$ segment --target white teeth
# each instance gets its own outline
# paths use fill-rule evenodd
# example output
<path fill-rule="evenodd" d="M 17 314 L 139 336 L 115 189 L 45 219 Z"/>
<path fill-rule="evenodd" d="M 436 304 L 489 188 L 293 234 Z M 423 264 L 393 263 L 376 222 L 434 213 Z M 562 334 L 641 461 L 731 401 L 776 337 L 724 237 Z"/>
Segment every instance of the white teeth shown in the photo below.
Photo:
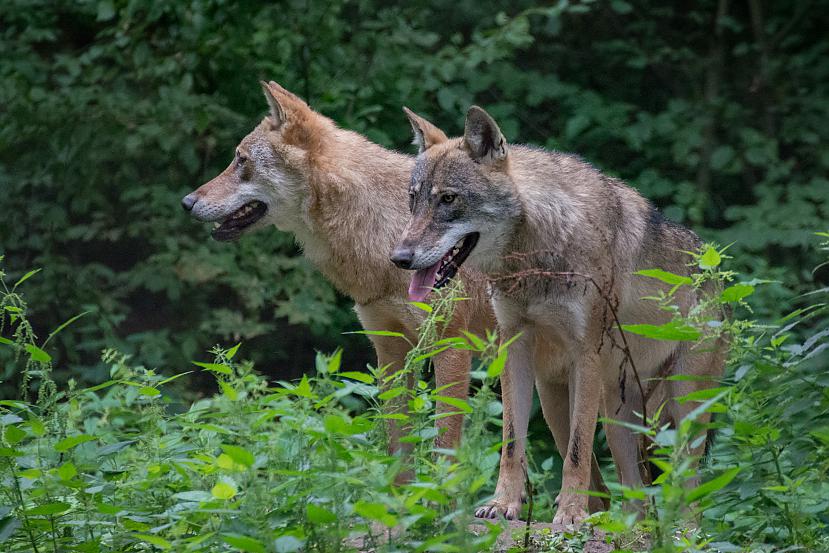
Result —
<path fill-rule="evenodd" d="M 221 225 L 221 223 L 219 222 L 214 222 L 214 226 L 213 227 L 214 229 L 218 229 Z"/>

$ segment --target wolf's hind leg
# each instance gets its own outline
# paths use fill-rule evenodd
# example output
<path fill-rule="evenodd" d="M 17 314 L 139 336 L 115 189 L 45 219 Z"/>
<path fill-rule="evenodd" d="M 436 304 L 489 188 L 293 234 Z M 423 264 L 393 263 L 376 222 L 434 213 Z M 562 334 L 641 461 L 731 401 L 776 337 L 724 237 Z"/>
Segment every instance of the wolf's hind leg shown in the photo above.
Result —
<path fill-rule="evenodd" d="M 537 386 L 543 414 L 546 422 L 551 431 L 560 455 L 564 459 L 567 454 L 570 435 L 570 415 L 569 392 L 568 386 L 564 384 L 552 384 L 539 379 Z M 603 493 L 608 493 L 596 459 L 594 452 L 591 456 L 591 467 L 590 490 Z M 590 512 L 604 511 L 608 507 L 601 497 L 590 496 L 588 501 Z"/>

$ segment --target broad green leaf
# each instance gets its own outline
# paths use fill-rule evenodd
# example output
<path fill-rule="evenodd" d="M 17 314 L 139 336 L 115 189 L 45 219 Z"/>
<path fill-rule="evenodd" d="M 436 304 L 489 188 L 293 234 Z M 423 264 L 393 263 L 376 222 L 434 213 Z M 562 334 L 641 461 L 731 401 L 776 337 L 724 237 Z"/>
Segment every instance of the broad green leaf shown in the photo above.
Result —
<path fill-rule="evenodd" d="M 433 311 L 433 307 L 428 304 L 422 302 L 418 302 L 414 301 L 416 302 L 409 302 L 411 306 L 412 305 L 428 313 L 432 313 Z"/>
<path fill-rule="evenodd" d="M 381 393 L 377 396 L 380 401 L 386 401 L 397 397 L 409 389 L 404 386 L 398 386 L 385 391 Z"/>
<path fill-rule="evenodd" d="M 504 369 L 507 360 L 508 350 L 507 348 L 501 348 L 499 352 L 497 357 L 492 361 L 487 369 L 486 373 L 488 378 L 498 378 L 502 373 Z"/>
<path fill-rule="evenodd" d="M 211 490 L 211 495 L 217 499 L 228 500 L 234 497 L 237 493 L 236 487 L 232 484 L 225 481 L 220 481 L 215 484 Z"/>
<path fill-rule="evenodd" d="M 687 498 L 688 502 L 693 502 L 705 497 L 729 484 L 740 471 L 740 467 L 735 467 L 728 470 L 719 476 L 709 481 L 702 484 L 689 492 Z"/>
<path fill-rule="evenodd" d="M 58 452 L 65 452 L 81 444 L 95 440 L 96 438 L 92 436 L 84 434 L 78 434 L 80 435 L 71 436 L 57 442 L 54 446 L 54 450 Z"/>
<path fill-rule="evenodd" d="M 693 341 L 699 339 L 701 335 L 700 331 L 693 327 L 679 322 L 672 321 L 663 325 L 640 324 L 622 325 L 624 331 L 643 336 L 651 339 L 667 341 Z"/>
<path fill-rule="evenodd" d="M 222 445 L 221 449 L 236 462 L 246 467 L 251 467 L 255 461 L 254 455 L 247 450 L 241 447 L 233 445 Z"/>
<path fill-rule="evenodd" d="M 232 371 L 230 367 L 225 364 L 209 363 L 193 362 L 194 365 L 198 366 L 210 371 L 221 374 L 226 375 L 232 375 Z"/>
<path fill-rule="evenodd" d="M 75 466 L 72 462 L 65 462 L 62 466 L 58 468 L 56 472 L 60 479 L 66 481 L 70 480 L 77 475 L 77 470 Z"/>
<path fill-rule="evenodd" d="M 25 514 L 29 516 L 46 516 L 60 514 L 69 510 L 71 506 L 67 503 L 61 502 L 53 502 L 41 505 L 26 510 Z"/>
<path fill-rule="evenodd" d="M 336 514 L 326 509 L 311 503 L 307 503 L 306 506 L 306 512 L 309 521 L 315 524 L 322 524 L 335 522 L 337 518 Z"/>
<path fill-rule="evenodd" d="M 312 399 L 316 397 L 311 388 L 310 382 L 307 376 L 308 375 L 304 375 L 301 380 L 299 384 L 292 390 L 292 393 L 298 396 Z"/>
<path fill-rule="evenodd" d="M 377 521 L 389 527 L 394 527 L 397 523 L 397 518 L 388 512 L 387 507 L 381 503 L 377 503 L 358 501 L 354 506 L 354 511 L 360 516 L 368 519 Z"/>
<path fill-rule="evenodd" d="M 701 269 L 713 269 L 719 266 L 721 262 L 721 254 L 712 246 L 708 246 L 703 254 L 699 257 L 698 264 Z"/>
<path fill-rule="evenodd" d="M 32 344 L 26 344 L 25 347 L 26 350 L 29 354 L 32 360 L 38 362 L 47 363 L 52 360 L 51 356 L 46 352 L 40 348 Z"/>
<path fill-rule="evenodd" d="M 157 389 L 150 386 L 141 386 L 138 390 L 141 395 L 149 397 L 154 397 L 159 395 L 162 393 Z"/>
<path fill-rule="evenodd" d="M 238 393 L 232 385 L 228 383 L 223 381 L 218 382 L 220 388 L 222 391 L 223 395 L 232 401 L 236 401 L 238 398 Z"/>
<path fill-rule="evenodd" d="M 232 547 L 250 553 L 266 553 L 266 547 L 262 542 L 254 538 L 234 533 L 226 533 L 221 534 L 221 538 L 224 542 Z"/>
<path fill-rule="evenodd" d="M 16 426 L 12 425 L 5 426 L 4 434 L 4 438 L 10 445 L 14 445 L 18 443 L 24 439 L 27 435 L 27 433 Z"/>
<path fill-rule="evenodd" d="M 347 378 L 361 382 L 367 384 L 373 384 L 375 380 L 373 376 L 367 373 L 360 372 L 354 371 L 347 371 L 339 373 L 339 377 Z"/>
<path fill-rule="evenodd" d="M 435 401 L 449 405 L 457 409 L 466 413 L 472 413 L 472 407 L 465 401 L 461 399 L 447 396 L 435 396 L 434 399 Z"/>
<path fill-rule="evenodd" d="M 735 284 L 723 290 L 720 297 L 723 302 L 737 302 L 753 294 L 755 290 L 754 286 L 746 284 Z"/>
<path fill-rule="evenodd" d="M 670 285 L 689 285 L 693 282 L 690 277 L 679 275 L 659 269 L 648 269 L 637 271 L 633 274 L 654 278 Z"/>
<path fill-rule="evenodd" d="M 164 550 L 170 549 L 172 545 L 169 541 L 159 536 L 150 534 L 137 533 L 132 535 L 138 539 L 145 542 Z"/>

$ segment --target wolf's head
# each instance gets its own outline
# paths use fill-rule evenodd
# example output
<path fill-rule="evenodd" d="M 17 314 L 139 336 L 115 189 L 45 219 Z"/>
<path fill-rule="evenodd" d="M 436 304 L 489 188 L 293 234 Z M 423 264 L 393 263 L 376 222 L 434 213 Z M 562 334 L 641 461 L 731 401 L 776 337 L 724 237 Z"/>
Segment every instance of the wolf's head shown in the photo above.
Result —
<path fill-rule="evenodd" d="M 420 150 L 412 174 L 410 188 L 410 204 L 412 219 L 390 259 L 400 268 L 416 270 L 408 292 L 411 300 L 422 301 L 432 288 L 439 288 L 451 280 L 465 261 L 484 271 L 502 257 L 516 219 L 522 213 L 509 170 L 509 155 L 506 141 L 495 121 L 481 108 L 474 106 L 467 113 L 464 137 L 451 139 L 429 122 L 404 107 L 413 129 L 416 143 Z"/>
<path fill-rule="evenodd" d="M 211 235 L 217 240 L 224 241 L 236 240 L 245 232 L 271 224 L 290 231 L 300 216 L 302 204 L 307 194 L 307 160 L 312 151 L 319 147 L 320 136 L 324 133 L 328 120 L 313 111 L 303 100 L 272 81 L 261 85 L 271 111 L 254 130 L 242 140 L 236 148 L 233 161 L 222 173 L 183 198 L 182 206 L 198 220 L 216 223 Z"/>

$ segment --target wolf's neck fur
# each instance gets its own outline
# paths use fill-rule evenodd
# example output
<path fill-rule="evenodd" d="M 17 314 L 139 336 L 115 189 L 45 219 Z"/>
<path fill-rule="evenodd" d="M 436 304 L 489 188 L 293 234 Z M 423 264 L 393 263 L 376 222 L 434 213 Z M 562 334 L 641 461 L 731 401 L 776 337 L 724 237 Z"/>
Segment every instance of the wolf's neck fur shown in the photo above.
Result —
<path fill-rule="evenodd" d="M 309 195 L 303 207 L 306 228 L 298 231 L 296 235 L 307 256 L 340 291 L 353 297 L 357 303 L 363 304 L 392 295 L 403 297 L 408 275 L 394 267 L 388 258 L 409 217 L 407 197 L 408 184 L 413 163 L 412 157 L 388 150 L 367 140 L 359 134 L 331 126 L 323 143 L 324 147 L 309 157 Z"/>

